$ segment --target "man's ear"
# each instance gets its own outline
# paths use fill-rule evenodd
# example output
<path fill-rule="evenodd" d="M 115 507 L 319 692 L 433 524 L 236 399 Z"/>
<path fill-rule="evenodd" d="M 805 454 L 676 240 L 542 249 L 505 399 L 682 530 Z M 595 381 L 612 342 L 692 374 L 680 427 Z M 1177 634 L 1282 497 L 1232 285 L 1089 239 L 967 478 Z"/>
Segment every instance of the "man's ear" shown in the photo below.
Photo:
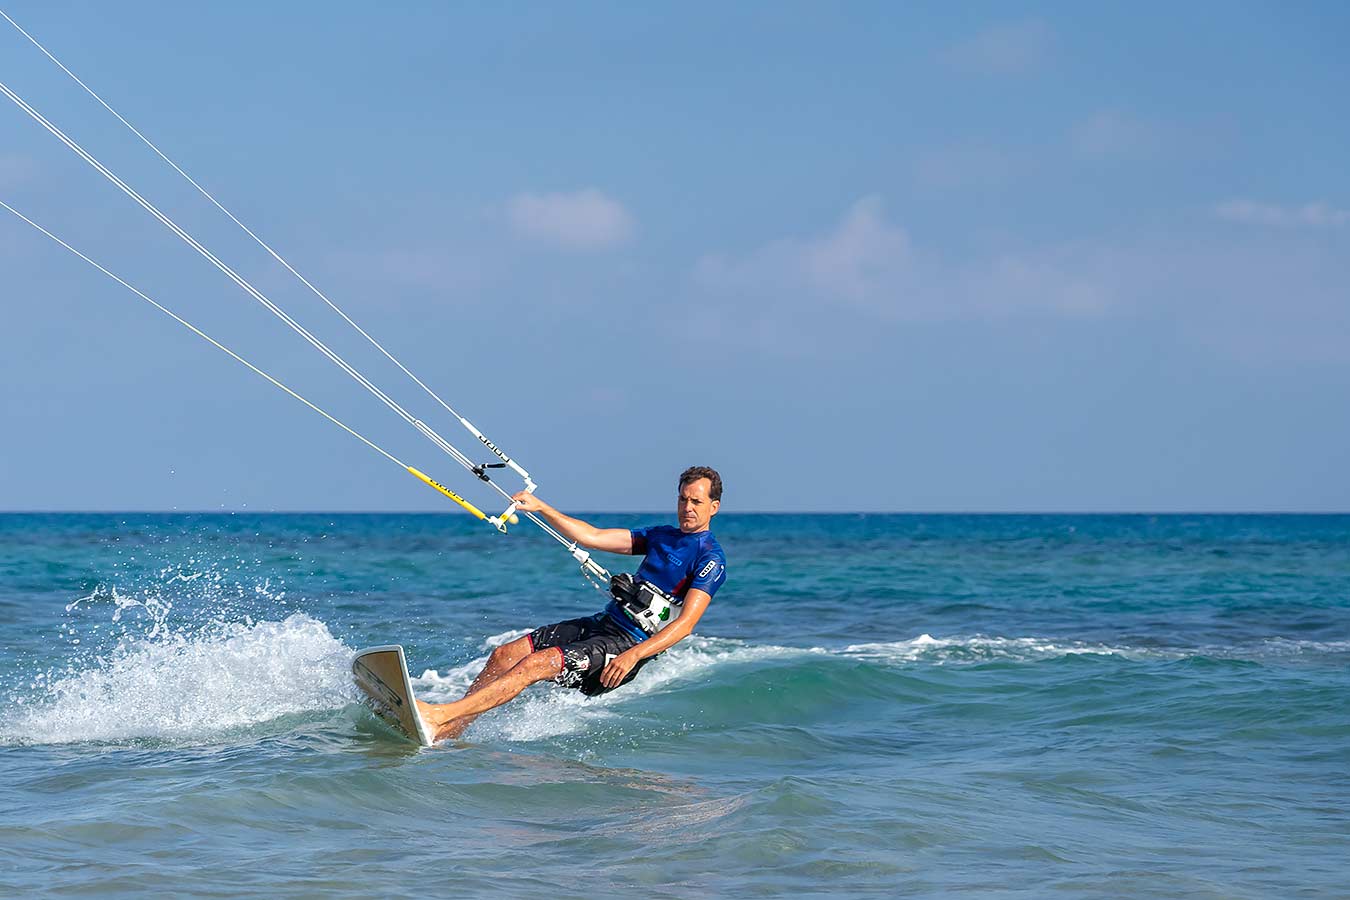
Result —
<path fill-rule="evenodd" d="M 711 503 L 712 510 L 710 516 L 718 514 L 717 513 L 720 508 L 720 500 L 712 500 Z"/>

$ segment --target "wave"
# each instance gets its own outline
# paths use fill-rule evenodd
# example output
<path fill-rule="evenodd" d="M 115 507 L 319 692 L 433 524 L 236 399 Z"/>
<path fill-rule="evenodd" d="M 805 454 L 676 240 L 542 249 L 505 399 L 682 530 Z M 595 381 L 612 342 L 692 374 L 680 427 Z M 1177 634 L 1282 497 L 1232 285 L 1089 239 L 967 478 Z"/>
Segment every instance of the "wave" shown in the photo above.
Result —
<path fill-rule="evenodd" d="M 925 634 L 911 640 L 853 645 L 840 649 L 759 644 L 736 639 L 693 636 L 650 663 L 636 680 L 618 691 L 589 699 L 575 692 L 538 689 L 528 691 L 510 705 L 488 713 L 473 726 L 474 739 L 532 741 L 592 731 L 626 715 L 626 708 L 649 706 L 648 697 L 696 690 L 703 713 L 714 716 L 713 707 L 731 703 L 740 716 L 748 699 L 739 690 L 723 691 L 723 687 L 754 681 L 756 687 L 791 686 L 779 694 L 790 704 L 803 702 L 807 693 L 842 701 L 865 689 L 885 693 L 885 684 L 894 681 L 897 668 L 966 664 L 993 660 L 1036 661 L 1086 653 L 1126 656 L 1147 651 L 1035 638 L 974 637 L 937 639 Z M 512 631 L 490 637 L 482 643 L 483 656 L 444 670 L 426 669 L 412 679 L 419 699 L 444 703 L 462 697 L 493 648 L 528 632 Z M 700 693 L 710 685 L 716 686 L 712 696 Z M 867 670 L 861 674 L 851 671 L 859 666 Z M 761 696 L 761 708 L 771 700 Z"/>
<path fill-rule="evenodd" d="M 1262 641 L 1260 645 L 1266 655 L 1275 657 L 1286 656 L 1299 656 L 1315 654 L 1341 654 L 1350 653 L 1350 641 L 1324 641 L 1294 640 L 1282 638 L 1271 638 Z"/>
<path fill-rule="evenodd" d="M 857 644 L 846 647 L 842 653 L 860 658 L 900 662 L 929 662 L 937 664 L 1002 660 L 1032 661 L 1084 655 L 1099 656 L 1139 657 L 1154 654 L 1153 650 L 1039 637 L 1004 637 L 979 635 L 968 637 L 935 638 L 925 633 L 913 639 L 890 642 Z"/>
<path fill-rule="evenodd" d="M 134 609 L 143 615 L 139 633 L 124 634 L 113 650 L 104 656 L 80 658 L 60 672 L 37 673 L 21 691 L 12 692 L 0 721 L 0 744 L 50 744 L 141 740 L 194 743 L 291 715 L 341 710 L 358 699 L 348 674 L 353 649 L 334 637 L 325 623 L 301 612 L 277 621 L 215 621 L 177 631 L 166 621 L 170 604 L 151 597 L 136 600 L 109 590 L 75 602 L 109 601 L 115 622 Z M 638 679 L 622 690 L 596 698 L 546 687 L 533 689 L 508 706 L 485 715 L 474 728 L 474 739 L 531 741 L 588 731 L 645 706 L 650 695 L 680 694 L 747 680 L 766 687 L 820 685 L 823 697 L 895 690 L 902 671 L 992 663 L 1035 663 L 1075 657 L 1162 661 L 1195 658 L 1253 661 L 1339 658 L 1350 652 L 1350 641 L 1324 642 L 1272 638 L 1240 646 L 1179 648 L 1118 645 L 1036 636 L 1011 637 L 982 635 L 938 637 L 924 633 L 912 639 L 854 644 L 839 648 L 783 646 L 696 635 L 652 662 Z M 514 630 L 485 637 L 475 658 L 444 669 L 424 668 L 412 681 L 420 698 L 441 703 L 461 697 L 493 648 L 527 633 Z M 740 692 L 732 692 L 731 701 L 749 702 Z M 715 702 L 700 692 L 696 703 Z"/>
<path fill-rule="evenodd" d="M 254 725 L 286 715 L 345 706 L 355 695 L 347 672 L 352 651 L 332 635 L 323 623 L 298 612 L 279 622 L 236 623 L 212 628 L 208 634 L 155 633 L 153 637 L 126 642 L 88 668 L 57 675 L 40 673 L 30 682 L 26 696 L 14 696 L 0 729 L 0 743 L 47 744 L 90 741 L 111 742 L 138 739 L 184 741 Z"/>
<path fill-rule="evenodd" d="M 1073 639 L 1029 636 L 1013 637 L 979 635 L 938 638 L 923 634 L 914 639 L 849 645 L 842 650 L 843 655 L 894 663 L 926 663 L 935 665 L 968 664 L 999 661 L 1032 662 L 1079 656 L 1117 657 L 1128 660 L 1177 660 L 1197 658 L 1258 662 L 1298 657 L 1309 658 L 1350 653 L 1350 641 L 1327 642 L 1289 639 L 1276 637 L 1229 645 L 1165 646 L 1132 646 L 1078 641 Z"/>
<path fill-rule="evenodd" d="M 513 703 L 485 715 L 474 727 L 474 736 L 516 741 L 531 741 L 586 731 L 600 722 L 621 717 L 623 708 L 651 694 L 663 693 L 682 684 L 705 683 L 713 670 L 731 666 L 763 664 L 768 661 L 830 656 L 832 652 L 819 648 L 798 648 L 770 645 L 756 645 L 733 639 L 693 636 L 647 665 L 640 676 L 622 689 L 590 699 L 574 691 L 534 689 L 525 693 Z M 412 679 L 418 698 L 434 702 L 448 702 L 461 697 L 488 658 L 487 653 L 464 664 L 441 671 L 428 669 Z M 492 648 L 529 632 L 511 631 L 487 639 L 481 648 L 489 653 Z"/>
<path fill-rule="evenodd" d="M 993 663 L 1028 665 L 1075 658 L 1113 660 L 1130 663 L 1162 663 L 1207 659 L 1242 662 L 1277 662 L 1288 659 L 1336 660 L 1350 651 L 1350 642 L 1318 642 L 1275 638 L 1234 646 L 1172 647 L 1119 645 L 1034 636 L 1011 637 L 979 635 L 938 638 L 924 633 L 913 639 L 848 645 L 841 649 L 756 644 L 736 639 L 693 636 L 652 662 L 634 682 L 619 691 L 588 699 L 574 692 L 536 689 L 525 693 L 516 702 L 486 715 L 475 724 L 472 734 L 476 738 L 529 741 L 585 732 L 627 714 L 624 707 L 647 707 L 649 696 L 696 692 L 701 713 L 713 714 L 713 708 L 731 703 L 737 716 L 743 716 L 746 703 L 755 703 L 764 716 L 773 717 L 770 707 L 780 699 L 791 708 L 802 709 L 807 702 L 845 702 L 865 694 L 890 699 L 913 688 L 900 683 L 904 676 L 935 668 L 964 667 Z M 419 697 L 439 703 L 460 698 L 486 660 L 487 654 L 443 671 L 428 668 L 412 681 Z M 527 633 L 522 631 L 497 634 L 483 643 L 483 651 Z M 738 688 L 754 682 L 755 700 Z"/>

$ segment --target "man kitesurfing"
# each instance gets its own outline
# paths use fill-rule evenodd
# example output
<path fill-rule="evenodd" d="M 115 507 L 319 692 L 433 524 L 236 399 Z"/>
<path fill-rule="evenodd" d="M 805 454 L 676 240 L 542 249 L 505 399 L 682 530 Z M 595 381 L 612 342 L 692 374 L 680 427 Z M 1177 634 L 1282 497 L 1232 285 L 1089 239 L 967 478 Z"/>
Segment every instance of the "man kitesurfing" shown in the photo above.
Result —
<path fill-rule="evenodd" d="M 684 471 L 679 482 L 678 527 L 659 526 L 637 529 L 601 529 L 563 514 L 535 497 L 536 484 L 527 471 L 407 367 L 300 272 L 2 10 L 2 16 L 178 174 L 400 370 L 497 459 L 481 463 L 458 448 L 281 307 L 1 80 L 0 93 L 40 126 L 326 358 L 396 416 L 510 503 L 498 516 L 489 513 L 356 430 L 0 198 L 1 207 L 198 336 L 501 533 L 519 521 L 518 511 L 570 552 L 586 576 L 600 583 L 608 577 L 613 600 L 600 614 L 544 627 L 495 650 L 463 699 L 447 704 L 416 704 L 423 717 L 413 716 L 412 691 L 402 646 L 393 645 L 360 652 L 353 661 L 354 677 L 378 713 L 419 742 L 458 736 L 480 713 L 509 701 L 528 685 L 549 678 L 593 696 L 624 684 L 648 660 L 689 635 L 725 577 L 725 556 L 708 527 L 720 504 L 722 482 L 716 470 L 699 466 Z M 582 547 L 645 557 L 635 576 L 610 576 Z M 525 490 L 512 494 L 487 472 L 506 468 L 522 479 Z"/>
<path fill-rule="evenodd" d="M 677 527 L 662 525 L 633 529 L 602 529 L 562 513 L 524 490 L 512 498 L 522 512 L 537 512 L 568 539 L 593 550 L 645 556 L 634 577 L 624 573 L 611 579 L 612 600 L 597 614 L 541 627 L 525 636 L 497 647 L 462 699 L 447 704 L 416 703 L 434 741 L 457 737 L 482 713 L 508 702 L 530 685 L 547 679 L 594 697 L 630 681 L 647 661 L 690 635 L 725 577 L 725 554 L 708 526 L 721 505 L 722 481 L 718 471 L 707 467 L 690 467 L 678 479 Z"/>

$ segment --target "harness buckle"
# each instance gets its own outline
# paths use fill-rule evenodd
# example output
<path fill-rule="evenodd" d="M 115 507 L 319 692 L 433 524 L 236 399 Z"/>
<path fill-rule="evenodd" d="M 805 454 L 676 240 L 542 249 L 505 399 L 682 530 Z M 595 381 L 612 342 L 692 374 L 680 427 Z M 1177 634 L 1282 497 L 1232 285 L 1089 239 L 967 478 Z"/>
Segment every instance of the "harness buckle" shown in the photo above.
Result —
<path fill-rule="evenodd" d="M 636 581 L 630 573 L 621 573 L 611 577 L 611 593 L 625 615 L 649 635 L 657 633 L 677 618 L 679 614 L 678 603 L 675 598 L 646 581 Z"/>

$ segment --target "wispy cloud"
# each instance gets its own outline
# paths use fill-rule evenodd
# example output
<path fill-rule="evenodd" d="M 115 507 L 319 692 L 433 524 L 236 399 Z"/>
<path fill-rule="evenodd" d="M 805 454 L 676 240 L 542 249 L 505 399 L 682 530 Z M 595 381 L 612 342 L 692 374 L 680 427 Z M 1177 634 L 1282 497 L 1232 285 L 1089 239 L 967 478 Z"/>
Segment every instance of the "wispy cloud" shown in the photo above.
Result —
<path fill-rule="evenodd" d="M 988 146 L 967 145 L 946 148 L 921 155 L 914 164 L 914 175 L 920 183 L 937 188 L 989 187 L 1005 183 L 1012 178 L 1018 165 L 1009 154 L 997 148 Z"/>
<path fill-rule="evenodd" d="M 1117 303 L 1112 255 L 1100 249 L 1079 245 L 1030 252 L 1002 254 L 987 262 L 974 263 L 968 270 L 955 272 L 951 279 L 953 291 L 962 298 L 969 311 L 987 318 L 1002 318 L 1029 314 L 1050 315 L 1063 318 L 1097 317 L 1108 312 Z"/>
<path fill-rule="evenodd" d="M 1128 114 L 1112 110 L 1098 112 L 1075 125 L 1070 132 L 1070 143 L 1073 149 L 1082 156 L 1097 158 L 1136 158 L 1150 156 L 1157 152 L 1163 144 L 1163 135 L 1160 127 Z"/>
<path fill-rule="evenodd" d="M 548 193 L 521 193 L 511 198 L 507 206 L 507 213 L 510 224 L 521 235 L 572 249 L 583 250 L 601 249 L 617 245 L 629 239 L 634 231 L 634 219 L 622 204 L 596 189 L 590 188 L 574 192 Z"/>
<path fill-rule="evenodd" d="M 1337 227 L 1350 224 L 1350 211 L 1336 208 L 1322 202 L 1309 203 L 1299 206 L 1284 206 L 1265 204 L 1240 199 L 1226 202 L 1216 207 L 1215 213 L 1220 219 L 1243 224 L 1284 228 L 1300 228 Z"/>
<path fill-rule="evenodd" d="M 838 222 L 816 234 L 775 240 L 745 254 L 708 254 L 696 265 L 692 303 L 702 308 L 703 320 L 724 343 L 781 356 L 832 358 L 882 344 L 895 328 L 948 323 L 1085 327 L 1094 321 L 1130 340 L 1180 340 L 1196 348 L 1250 364 L 1350 364 L 1350 257 L 1317 236 L 1294 231 L 1289 240 L 1273 242 L 1257 233 L 1210 232 L 1158 233 L 1123 242 L 1089 239 L 951 258 L 926 245 L 919 235 L 887 218 L 879 197 L 867 197 L 851 206 Z M 1225 204 L 1236 220 L 1291 227 L 1335 227 L 1350 224 L 1348 213 L 1320 203 L 1291 209 Z"/>
<path fill-rule="evenodd" d="M 806 295 L 823 300 L 884 309 L 894 303 L 896 288 L 912 273 L 912 252 L 906 231 L 885 221 L 880 198 L 873 196 L 858 200 L 831 232 L 811 238 L 788 238 L 776 240 L 740 257 L 712 253 L 699 261 L 695 273 L 696 281 L 707 290 L 744 297 L 767 295 L 775 297 L 778 304 Z"/>
<path fill-rule="evenodd" d="M 328 257 L 328 264 L 338 275 L 356 285 L 372 284 L 382 286 L 379 290 L 363 291 L 363 296 L 380 297 L 399 296 L 399 292 L 388 293 L 387 288 L 431 290 L 446 298 L 458 297 L 482 289 L 495 281 L 501 274 L 492 252 L 482 247 L 476 247 L 471 251 L 457 245 L 448 245 L 335 251 Z"/>
<path fill-rule="evenodd" d="M 809 342 L 817 336 L 811 329 L 829 317 L 846 311 L 867 321 L 994 319 L 1025 315 L 1100 316 L 1112 306 L 1111 276 L 1105 260 L 1072 247 L 1028 253 L 1006 253 L 957 264 L 919 250 L 906 229 L 888 220 L 879 197 L 871 196 L 857 201 L 832 228 L 816 236 L 778 239 L 742 256 L 711 254 L 698 261 L 694 281 L 707 296 L 717 298 L 718 309 L 751 333 L 770 333 Z"/>
<path fill-rule="evenodd" d="M 863 302 L 878 301 L 894 284 L 896 279 L 904 277 L 910 271 L 912 254 L 909 237 L 905 231 L 885 221 L 880 198 L 873 196 L 857 202 L 833 232 L 802 246 L 800 260 L 805 273 L 818 290 Z"/>
<path fill-rule="evenodd" d="M 943 54 L 944 61 L 950 66 L 962 71 L 998 75 L 1021 74 L 1035 69 L 1045 60 L 1053 43 L 1054 35 L 1049 26 L 1038 19 L 992 26 L 970 38 L 948 48 Z"/>

